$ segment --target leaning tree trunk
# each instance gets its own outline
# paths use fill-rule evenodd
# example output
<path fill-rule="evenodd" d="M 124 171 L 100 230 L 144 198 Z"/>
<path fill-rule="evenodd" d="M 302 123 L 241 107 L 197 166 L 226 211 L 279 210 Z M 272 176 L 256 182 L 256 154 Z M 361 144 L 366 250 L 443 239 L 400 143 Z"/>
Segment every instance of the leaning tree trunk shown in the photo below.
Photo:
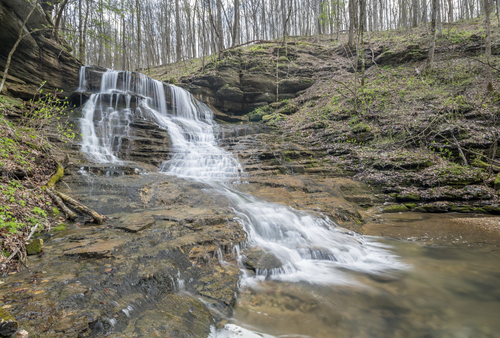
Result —
<path fill-rule="evenodd" d="M 27 22 L 34 11 L 37 8 L 38 4 L 38 0 L 36 0 L 31 10 L 28 14 L 23 22 L 19 31 L 18 39 L 17 40 L 8 55 L 6 64 L 4 69 L 3 76 L 2 80 L 0 84 L 0 93 L 2 93 L 3 87 L 5 83 L 10 65 L 12 57 L 18 46 L 21 41 L 27 34 L 23 34 L 23 31 Z"/>
<path fill-rule="evenodd" d="M 56 41 L 58 40 L 59 36 L 58 37 L 58 32 L 62 16 L 64 9 L 68 2 L 68 0 L 63 0 L 65 1 L 61 4 L 58 12 L 56 18 L 52 33 L 53 36 Z"/>

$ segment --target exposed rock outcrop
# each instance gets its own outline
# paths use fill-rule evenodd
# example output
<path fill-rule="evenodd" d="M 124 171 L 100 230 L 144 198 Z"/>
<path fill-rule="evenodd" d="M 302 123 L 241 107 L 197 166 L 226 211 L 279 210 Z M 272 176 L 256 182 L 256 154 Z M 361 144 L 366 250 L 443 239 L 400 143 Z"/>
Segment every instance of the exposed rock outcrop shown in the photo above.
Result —
<path fill-rule="evenodd" d="M 322 49 L 301 50 L 290 47 L 286 49 L 269 45 L 258 45 L 249 50 L 237 50 L 225 53 L 221 61 L 206 65 L 206 69 L 203 74 L 184 77 L 180 79 L 180 85 L 189 91 L 198 99 L 206 103 L 221 113 L 215 115 L 217 119 L 229 122 L 238 122 L 241 116 L 255 109 L 277 101 L 294 98 L 313 85 L 316 75 L 326 70 L 331 71 L 334 67 Z"/>
<path fill-rule="evenodd" d="M 52 22 L 41 6 L 37 7 L 32 14 L 23 30 L 24 36 L 12 57 L 4 92 L 16 97 L 31 99 L 38 88 L 46 80 L 44 88 L 53 89 L 62 89 L 67 92 L 74 90 L 78 85 L 78 76 L 81 63 L 69 53 L 69 47 L 54 41 L 51 37 Z M 0 5 L 0 54 L 0 72 L 4 70 L 8 55 L 16 41 L 24 19 L 31 9 L 27 1 L 11 0 L 1 0 Z"/>

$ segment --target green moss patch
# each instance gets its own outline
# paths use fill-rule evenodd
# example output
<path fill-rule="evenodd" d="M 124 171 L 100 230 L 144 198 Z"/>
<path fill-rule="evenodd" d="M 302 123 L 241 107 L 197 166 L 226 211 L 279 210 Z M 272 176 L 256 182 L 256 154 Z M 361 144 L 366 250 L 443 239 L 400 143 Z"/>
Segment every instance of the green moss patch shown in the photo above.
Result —
<path fill-rule="evenodd" d="M 43 240 L 40 238 L 39 238 L 31 241 L 26 247 L 26 251 L 28 255 L 34 255 L 39 254 L 42 250 L 43 244 Z"/>
<path fill-rule="evenodd" d="M 392 213 L 409 211 L 408 207 L 407 207 L 404 205 L 391 205 L 383 208 L 383 212 L 388 213 Z"/>

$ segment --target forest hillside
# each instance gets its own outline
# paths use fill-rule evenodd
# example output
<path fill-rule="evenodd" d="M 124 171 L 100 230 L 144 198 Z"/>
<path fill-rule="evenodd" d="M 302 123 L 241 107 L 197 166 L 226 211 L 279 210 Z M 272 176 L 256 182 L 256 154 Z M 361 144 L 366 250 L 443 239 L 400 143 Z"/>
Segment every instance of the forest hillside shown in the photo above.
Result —
<path fill-rule="evenodd" d="M 489 61 L 484 60 L 484 26 L 482 20 L 474 19 L 444 25 L 442 36 L 436 40 L 435 66 L 430 70 L 425 70 L 429 49 L 428 36 L 425 28 L 368 33 L 356 67 L 356 53 L 343 44 L 338 45 L 335 41 L 324 41 L 320 45 L 303 38 L 292 39 L 285 46 L 281 40 L 276 43 L 259 43 L 227 50 L 219 57 L 193 60 L 177 65 L 152 68 L 146 71 L 150 76 L 185 87 L 200 99 L 212 105 L 219 120 L 231 122 L 257 121 L 282 132 L 283 160 L 299 162 L 303 160 L 287 147 L 288 142 L 297 142 L 316 152 L 318 158 L 305 166 L 324 165 L 334 166 L 340 175 L 351 176 L 380 189 L 380 202 L 386 202 L 385 211 L 403 211 L 444 212 L 448 211 L 500 213 L 497 190 L 500 186 L 500 166 L 498 144 L 499 133 L 498 126 L 500 102 L 499 84 L 500 54 L 500 38 L 497 22 L 492 30 L 492 55 Z"/>

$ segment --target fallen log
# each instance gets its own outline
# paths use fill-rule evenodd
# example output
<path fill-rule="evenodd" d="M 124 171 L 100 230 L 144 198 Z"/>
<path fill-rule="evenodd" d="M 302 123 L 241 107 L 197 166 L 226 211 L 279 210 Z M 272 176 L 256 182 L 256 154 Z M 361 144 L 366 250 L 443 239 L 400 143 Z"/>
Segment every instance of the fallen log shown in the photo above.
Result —
<path fill-rule="evenodd" d="M 55 195 L 50 189 L 45 189 L 45 190 L 59 208 L 61 209 L 68 219 L 73 220 L 77 219 L 77 214 L 66 206 L 59 196 Z"/>
<path fill-rule="evenodd" d="M 90 216 L 94 219 L 97 224 L 103 224 L 104 220 L 105 219 L 103 215 L 101 215 L 95 211 L 87 207 L 81 203 L 66 195 L 60 192 L 56 191 L 53 192 L 58 195 L 63 201 L 70 205 L 74 208 Z"/>

